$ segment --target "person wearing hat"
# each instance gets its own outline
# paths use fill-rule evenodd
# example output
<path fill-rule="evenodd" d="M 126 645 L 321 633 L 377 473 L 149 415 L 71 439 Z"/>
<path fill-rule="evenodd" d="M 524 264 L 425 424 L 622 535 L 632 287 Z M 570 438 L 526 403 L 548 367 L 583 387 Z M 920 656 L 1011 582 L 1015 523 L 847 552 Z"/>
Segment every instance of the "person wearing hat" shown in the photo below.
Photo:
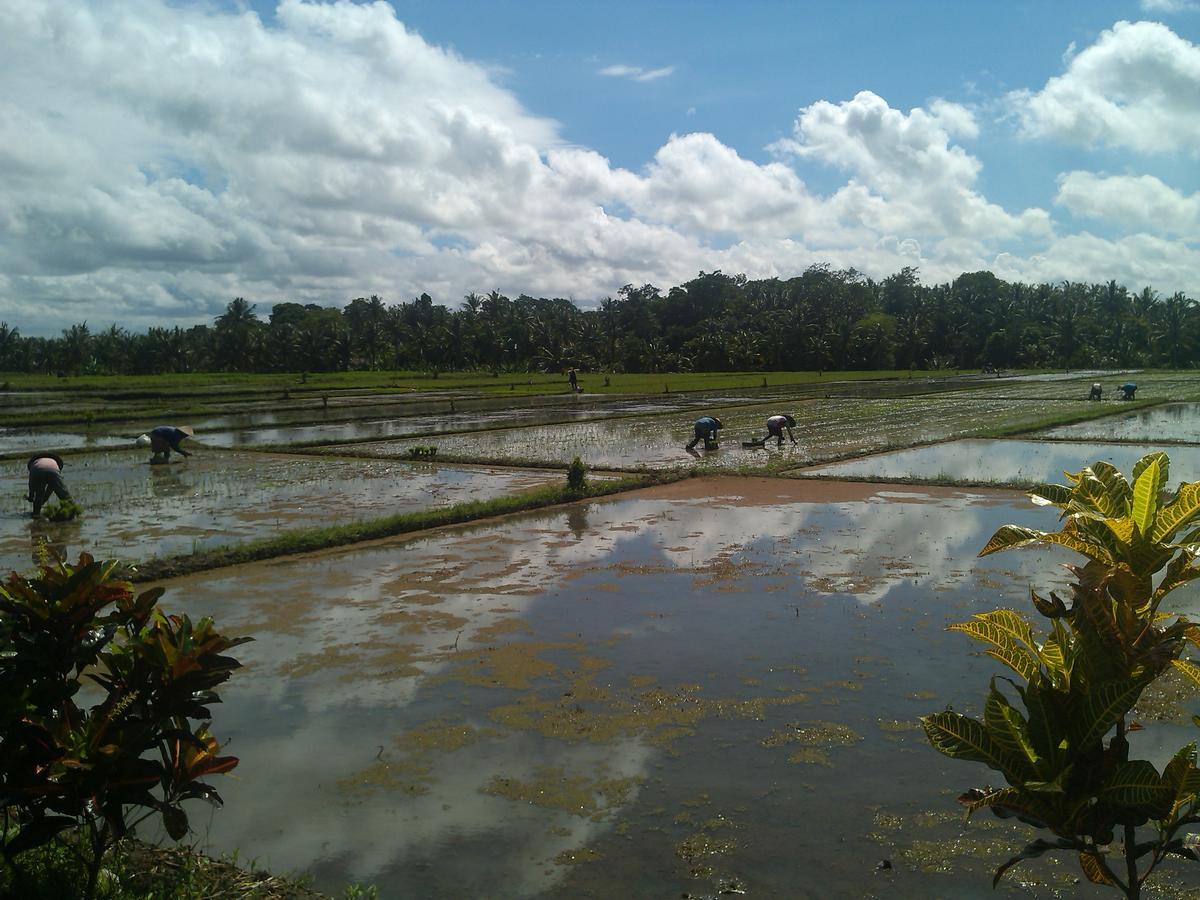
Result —
<path fill-rule="evenodd" d="M 686 445 L 685 450 L 691 451 L 699 441 L 704 441 L 704 450 L 715 449 L 717 445 L 716 437 L 717 431 L 723 427 L 721 421 L 713 416 L 704 416 L 696 420 L 694 427 L 694 438 Z"/>
<path fill-rule="evenodd" d="M 1118 389 L 1122 393 L 1121 400 L 1134 400 L 1137 387 L 1136 383 L 1128 382 L 1127 383 L 1120 385 Z"/>
<path fill-rule="evenodd" d="M 72 499 L 61 476 L 61 471 L 64 466 L 63 458 L 51 453 L 43 453 L 31 457 L 27 463 L 28 475 L 28 492 L 25 500 L 33 504 L 33 517 L 39 516 L 43 506 L 52 492 L 61 500 Z"/>
<path fill-rule="evenodd" d="M 181 441 L 194 435 L 193 429 L 189 426 L 178 427 L 163 425 L 153 429 L 147 434 L 140 436 L 137 442 L 140 446 L 149 445 L 154 454 L 151 462 L 160 461 L 169 462 L 172 449 L 186 457 L 192 455 L 180 446 Z"/>
<path fill-rule="evenodd" d="M 767 418 L 767 436 L 762 440 L 763 445 L 772 437 L 778 438 L 778 447 L 783 445 L 783 429 L 787 429 L 788 436 L 793 444 L 797 443 L 792 431 L 796 424 L 796 420 L 790 415 L 778 414 Z"/>

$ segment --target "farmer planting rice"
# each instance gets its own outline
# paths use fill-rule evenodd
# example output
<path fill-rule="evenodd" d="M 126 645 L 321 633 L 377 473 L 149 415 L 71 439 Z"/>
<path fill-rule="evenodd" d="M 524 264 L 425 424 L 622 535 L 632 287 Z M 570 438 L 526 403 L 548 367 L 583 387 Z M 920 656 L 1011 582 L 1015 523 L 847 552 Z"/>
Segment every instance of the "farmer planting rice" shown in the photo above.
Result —
<path fill-rule="evenodd" d="M 797 443 L 792 431 L 796 424 L 796 420 L 790 415 L 779 414 L 768 417 L 767 422 L 767 436 L 761 441 L 764 445 L 770 438 L 775 437 L 778 441 L 778 447 L 783 445 L 783 432 L 786 427 L 788 436 L 793 444 Z"/>
<path fill-rule="evenodd" d="M 694 427 L 694 438 L 684 447 L 689 451 L 693 450 L 696 444 L 703 440 L 705 450 L 716 449 L 717 445 L 716 435 L 718 430 L 723 427 L 720 419 L 713 416 L 704 416 L 696 420 Z"/>
<path fill-rule="evenodd" d="M 53 492 L 61 501 L 70 500 L 70 495 L 61 476 L 61 471 L 64 465 L 63 459 L 55 454 L 39 454 L 30 458 L 27 464 L 28 472 L 28 492 L 25 500 L 33 504 L 33 517 L 39 516 L 43 505 Z"/>
<path fill-rule="evenodd" d="M 183 440 L 194 435 L 193 429 L 189 426 L 176 427 L 163 425 L 155 428 L 148 433 L 139 437 L 137 441 L 139 446 L 149 446 L 154 453 L 150 463 L 161 462 L 169 462 L 172 449 L 186 457 L 192 455 L 180 446 Z"/>

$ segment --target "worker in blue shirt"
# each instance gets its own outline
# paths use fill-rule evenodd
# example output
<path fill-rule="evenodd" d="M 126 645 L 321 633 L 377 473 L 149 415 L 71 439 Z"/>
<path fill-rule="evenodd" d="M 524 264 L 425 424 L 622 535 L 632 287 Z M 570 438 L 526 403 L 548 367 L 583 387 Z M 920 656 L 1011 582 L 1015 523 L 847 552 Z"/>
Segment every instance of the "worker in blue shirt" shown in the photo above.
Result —
<path fill-rule="evenodd" d="M 715 449 L 717 445 L 716 437 L 717 431 L 723 427 L 720 419 L 713 416 L 704 416 L 696 420 L 694 427 L 694 438 L 687 444 L 685 449 L 691 451 L 699 441 L 704 441 L 704 449 Z"/>
<path fill-rule="evenodd" d="M 147 434 L 141 436 L 137 442 L 140 446 L 149 446 L 152 450 L 154 455 L 150 462 L 169 462 L 171 452 L 175 451 L 186 457 L 191 455 L 188 451 L 184 450 L 180 445 L 183 440 L 194 435 L 193 429 L 188 426 L 179 427 L 163 425 L 153 429 Z"/>

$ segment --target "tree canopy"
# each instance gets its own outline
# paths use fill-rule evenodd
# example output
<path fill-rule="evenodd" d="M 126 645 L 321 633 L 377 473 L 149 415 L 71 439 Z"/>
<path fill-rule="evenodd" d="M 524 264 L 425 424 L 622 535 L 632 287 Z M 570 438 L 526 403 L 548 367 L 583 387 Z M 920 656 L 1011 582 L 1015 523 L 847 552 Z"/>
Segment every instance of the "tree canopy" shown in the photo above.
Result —
<path fill-rule="evenodd" d="M 1194 366 L 1200 349 L 1200 315 L 1195 302 L 1180 292 L 1164 298 L 1148 286 L 1136 294 L 1118 283 L 1008 283 L 985 271 L 962 274 L 948 284 L 923 285 L 912 267 L 877 281 L 856 272 L 816 264 L 795 278 L 750 280 L 742 275 L 706 272 L 665 292 L 653 285 L 628 285 L 587 311 L 568 299 L 471 293 L 453 310 L 424 293 L 410 301 L 390 304 L 377 296 L 353 298 L 343 309 L 290 302 L 276 303 L 265 321 L 246 298 L 234 298 L 211 326 L 153 328 L 136 335 L 115 324 L 96 334 L 84 323 L 73 325 L 56 338 L 21 337 L 18 327 L 0 322 L 0 369 L 7 371 L 135 374 L 211 371 L 342 371 L 351 369 L 557 371 L 572 367 L 619 372 L 1057 367 Z"/>

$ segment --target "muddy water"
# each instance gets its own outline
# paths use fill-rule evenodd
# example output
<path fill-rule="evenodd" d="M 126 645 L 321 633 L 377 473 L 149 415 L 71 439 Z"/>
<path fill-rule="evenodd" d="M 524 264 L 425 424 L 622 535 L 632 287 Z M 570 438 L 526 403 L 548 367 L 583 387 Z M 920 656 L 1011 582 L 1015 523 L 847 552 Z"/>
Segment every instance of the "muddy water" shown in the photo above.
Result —
<path fill-rule="evenodd" d="M 1029 835 L 985 817 L 964 830 L 953 796 L 987 779 L 982 767 L 947 761 L 926 746 L 914 720 L 947 705 L 977 712 L 995 665 L 943 626 L 988 608 L 1026 603 L 1030 577 L 1056 576 L 1066 551 L 1012 553 L 979 561 L 974 554 L 1000 523 L 1053 528 L 1055 516 L 1013 494 L 744 479 L 694 480 L 650 492 L 411 539 L 170 582 L 164 606 L 216 617 L 227 631 L 257 637 L 238 651 L 248 666 L 227 686 L 214 729 L 243 761 L 234 778 L 220 779 L 225 809 L 195 816 L 215 850 L 238 850 L 272 869 L 311 868 L 318 886 L 337 894 L 348 879 L 375 883 L 383 896 L 716 897 L 722 890 L 763 897 L 993 897 L 989 872 Z M 1029 868 L 1033 881 L 1002 886 L 1000 896 L 1084 896 L 1069 865 L 1050 862 Z"/>
<path fill-rule="evenodd" d="M 713 468 L 794 464 L 799 465 L 843 455 L 977 433 L 983 428 L 1039 421 L 1051 413 L 1086 408 L 1086 400 L 1071 404 L 1053 400 L 1013 400 L 982 394 L 971 399 L 936 397 L 880 399 L 824 398 L 769 405 L 751 405 L 714 410 L 724 423 L 718 451 L 689 453 L 683 447 L 691 439 L 694 413 L 600 421 L 439 436 L 436 441 L 403 440 L 359 445 L 353 450 L 381 456 L 405 456 L 413 443 L 436 443 L 441 454 L 497 461 L 569 462 L 576 455 L 592 466 L 664 468 L 700 464 Z M 777 412 L 791 412 L 799 422 L 794 432 L 799 443 L 748 449 L 741 442 L 764 435 L 766 417 Z"/>
<path fill-rule="evenodd" d="M 30 453 L 59 450 L 130 446 L 130 437 L 104 432 L 71 433 L 62 431 L 42 431 L 26 428 L 0 428 L 0 453 L 8 454 L 17 453 Z"/>
<path fill-rule="evenodd" d="M 75 499 L 86 511 L 77 521 L 58 523 L 27 518 L 31 507 L 23 501 L 27 477 L 23 461 L 0 463 L 6 489 L 0 501 L 0 516 L 8 523 L 0 532 L 0 568 L 27 570 L 44 540 L 56 555 L 75 558 L 81 549 L 100 557 L 136 560 L 175 555 L 272 535 L 287 529 L 331 525 L 514 492 L 564 478 L 561 472 L 518 472 L 397 461 L 353 460 L 198 450 L 188 459 L 166 465 L 150 465 L 148 452 L 104 452 L 67 457 L 64 478 Z"/>
<path fill-rule="evenodd" d="M 962 440 L 920 447 L 805 469 L 804 475 L 830 475 L 848 478 L 866 477 L 892 479 L 908 478 L 953 481 L 957 480 L 987 483 L 1061 482 L 1063 471 L 1077 472 L 1082 467 L 1098 460 L 1108 461 L 1127 474 L 1139 458 L 1156 449 L 1165 450 L 1171 459 L 1171 482 L 1200 479 L 1200 448 L 1174 446 L 1160 447 L 1062 441 L 986 440 Z"/>
<path fill-rule="evenodd" d="M 1200 403 L 1176 403 L 1130 412 L 1116 414 L 1097 420 L 1049 429 L 1042 434 L 1048 437 L 1076 440 L 1102 440 L 1111 439 L 1150 442 L 1157 441 L 1168 441 L 1190 443 L 1200 443 Z"/>

